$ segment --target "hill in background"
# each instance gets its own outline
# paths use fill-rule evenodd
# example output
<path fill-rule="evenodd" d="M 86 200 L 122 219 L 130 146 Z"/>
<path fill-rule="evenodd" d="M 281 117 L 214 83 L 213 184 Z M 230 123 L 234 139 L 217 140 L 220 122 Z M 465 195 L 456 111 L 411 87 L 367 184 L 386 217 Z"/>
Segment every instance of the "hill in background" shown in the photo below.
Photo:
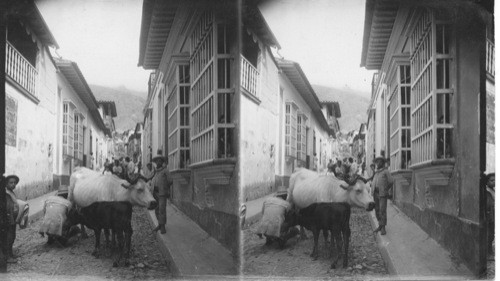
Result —
<path fill-rule="evenodd" d="M 128 129 L 135 129 L 135 127 L 138 122 L 143 122 L 143 115 L 142 111 L 144 107 L 145 103 L 146 92 L 135 91 L 127 89 L 123 87 L 114 88 L 96 85 L 89 85 L 93 93 L 97 100 L 109 100 L 115 102 L 117 111 L 117 117 L 114 118 L 116 131 L 122 132 Z"/>
<path fill-rule="evenodd" d="M 349 89 L 343 90 L 331 87 L 318 85 L 311 85 L 317 94 L 320 101 L 329 100 L 336 101 L 340 104 L 341 118 L 338 119 L 341 132 L 347 132 L 353 130 L 358 130 L 361 123 L 367 122 L 367 110 L 369 105 L 370 99 L 368 98 L 369 94 L 362 92 Z"/>

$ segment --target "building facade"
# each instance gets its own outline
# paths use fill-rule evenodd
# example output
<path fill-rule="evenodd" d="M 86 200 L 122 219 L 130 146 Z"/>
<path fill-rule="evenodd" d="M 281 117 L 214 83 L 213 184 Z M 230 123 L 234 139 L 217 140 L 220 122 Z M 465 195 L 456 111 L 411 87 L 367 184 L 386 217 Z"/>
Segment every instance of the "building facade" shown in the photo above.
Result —
<path fill-rule="evenodd" d="M 74 168 L 78 166 L 84 166 L 91 169 L 100 171 L 103 167 L 104 162 L 109 156 L 108 141 L 111 137 L 111 132 L 105 125 L 97 102 L 77 64 L 71 61 L 59 58 L 54 58 L 58 70 L 57 79 L 57 97 L 55 102 L 57 115 L 56 122 L 57 126 L 55 156 L 56 154 L 56 167 L 54 175 L 56 186 L 63 185 L 69 185 L 69 178 Z"/>
<path fill-rule="evenodd" d="M 57 116 L 55 104 L 57 89 L 56 68 L 48 47 L 58 47 L 57 43 L 44 21 L 34 2 L 13 5 L 6 21 L 7 25 L 5 26 L 7 35 L 5 71 L 6 84 L 5 89 L 6 128 L 5 141 L 5 173 L 19 175 L 20 181 L 16 189 L 17 196 L 24 200 L 34 198 L 54 189 L 54 180 L 53 176 L 55 167 L 56 131 L 54 126 Z"/>
<path fill-rule="evenodd" d="M 454 6 L 448 1 L 413 3 L 408 2 L 368 0 L 366 4 L 364 40 L 361 65 L 368 69 L 378 70 L 374 82 L 368 124 L 366 150 L 370 156 L 382 156 L 390 159 L 390 170 L 395 180 L 394 204 L 413 220 L 434 239 L 463 262 L 478 275 L 485 269 L 486 263 L 484 212 L 485 196 L 481 184 L 481 174 L 485 172 L 488 164 L 491 170 L 494 164 L 486 156 L 486 151 L 494 146 L 491 112 L 488 117 L 486 112 L 494 99 L 494 48 L 492 7 L 483 6 L 471 1 L 461 1 Z"/>
<path fill-rule="evenodd" d="M 155 70 L 155 77 L 146 106 L 146 111 L 150 110 L 150 121 L 145 122 L 151 139 L 147 145 L 151 147 L 150 153 L 168 158 L 168 166 L 174 181 L 172 191 L 172 202 L 203 229 L 225 246 L 236 254 L 239 250 L 239 212 L 238 167 L 237 163 L 239 134 L 237 124 L 240 111 L 239 101 L 240 95 L 240 62 L 241 56 L 238 39 L 238 15 L 236 4 L 231 1 L 219 1 L 214 4 L 202 1 L 163 2 L 157 1 L 144 1 L 140 45 L 139 65 L 146 69 Z"/>

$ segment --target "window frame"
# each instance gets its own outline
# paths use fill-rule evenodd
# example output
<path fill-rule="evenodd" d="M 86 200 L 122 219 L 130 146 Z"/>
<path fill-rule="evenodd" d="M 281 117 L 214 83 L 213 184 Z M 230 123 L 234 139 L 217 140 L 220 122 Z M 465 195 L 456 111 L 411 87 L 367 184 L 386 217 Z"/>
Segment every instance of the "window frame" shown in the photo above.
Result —
<path fill-rule="evenodd" d="M 287 101 L 285 104 L 285 157 L 297 158 L 297 114 L 299 110 L 298 106 L 292 101 Z"/>
<path fill-rule="evenodd" d="M 177 58 L 173 63 L 172 73 L 169 77 L 168 86 L 169 94 L 167 98 L 168 130 L 168 152 L 169 166 L 171 171 L 188 170 L 190 163 L 190 152 L 191 142 L 190 135 L 191 131 L 190 104 L 190 91 L 191 87 L 190 80 L 189 60 L 186 56 L 181 58 Z M 187 137 L 184 143 L 188 146 L 182 146 L 182 132 L 187 132 Z M 188 79 L 188 81 L 181 81 L 181 74 Z M 182 114 L 184 110 L 187 110 L 187 115 L 183 116 Z M 183 124 L 182 117 L 187 118 Z M 183 92 L 183 90 L 187 89 L 187 93 Z M 180 97 L 184 93 L 186 97 Z M 184 133 L 185 138 L 186 138 L 186 134 Z"/>
<path fill-rule="evenodd" d="M 453 141 L 455 114 L 453 110 L 456 78 L 455 59 L 456 45 L 455 32 L 449 16 L 445 12 L 427 9 L 419 9 L 413 16 L 412 23 L 409 31 L 410 43 L 411 86 L 411 146 L 412 162 L 410 168 L 413 168 L 438 161 L 447 160 L 454 161 L 454 146 Z M 448 103 L 442 106 L 449 116 L 443 118 L 444 122 L 440 123 L 441 118 L 438 119 L 438 99 L 442 96 L 448 96 Z M 445 73 L 442 84 L 448 87 L 439 88 L 438 70 L 442 70 Z M 441 25 L 447 27 L 448 35 L 443 31 L 443 37 L 438 41 L 438 29 Z M 438 132 L 443 132 L 444 137 L 440 148 Z M 438 69 L 438 61 L 447 62 L 442 69 Z M 438 43 L 442 43 L 441 49 L 443 53 L 438 53 Z"/>
<path fill-rule="evenodd" d="M 216 18 L 212 11 L 206 11 L 201 15 L 190 36 L 190 67 L 191 87 L 190 93 L 191 119 L 191 168 L 218 160 L 225 160 L 236 161 L 235 140 L 235 128 L 233 107 L 235 107 L 235 78 L 234 71 L 235 61 L 233 51 L 234 47 L 229 45 L 235 40 L 228 39 L 234 31 L 229 23 Z M 218 43 L 223 41 L 223 45 Z"/>
<path fill-rule="evenodd" d="M 63 125 L 62 134 L 63 138 L 62 142 L 63 150 L 62 148 L 63 156 L 70 158 L 74 158 L 74 112 L 76 108 L 75 104 L 69 100 L 65 100 L 63 103 L 63 118 L 62 127 Z"/>
<path fill-rule="evenodd" d="M 408 170 L 410 166 L 407 159 L 406 164 L 403 161 L 403 155 L 408 159 L 408 154 L 411 160 L 411 102 L 411 67 L 407 56 L 402 55 L 393 58 L 393 62 L 390 69 L 388 77 L 389 77 L 389 92 L 388 109 L 389 123 L 388 133 L 389 139 L 388 144 L 388 154 L 391 160 L 390 163 L 390 170 L 393 171 Z M 410 146 L 406 147 L 403 143 L 403 131 L 407 131 L 409 134 L 405 135 L 410 138 Z M 405 117 L 403 115 L 407 110 L 410 115 L 408 122 L 403 122 Z M 403 76 L 406 73 L 410 75 L 409 80 L 407 82 Z M 404 100 L 403 104 L 403 93 L 408 93 Z"/>

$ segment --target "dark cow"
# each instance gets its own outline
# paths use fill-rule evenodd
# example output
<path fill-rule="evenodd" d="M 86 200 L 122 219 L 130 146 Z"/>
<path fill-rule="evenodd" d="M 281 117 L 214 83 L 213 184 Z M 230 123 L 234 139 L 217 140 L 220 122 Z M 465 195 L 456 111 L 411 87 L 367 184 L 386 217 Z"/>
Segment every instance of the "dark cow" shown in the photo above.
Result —
<path fill-rule="evenodd" d="M 335 245 L 337 245 L 337 255 L 330 267 L 334 269 L 342 253 L 342 239 L 343 241 L 344 250 L 343 267 L 347 267 L 348 261 L 348 253 L 350 234 L 351 233 L 349 224 L 351 211 L 351 206 L 347 203 L 334 203 L 315 203 L 305 208 L 301 209 L 298 213 L 294 210 L 287 213 L 285 217 L 285 223 L 291 226 L 296 225 L 300 225 L 313 232 L 314 238 L 314 244 L 311 256 L 315 261 L 318 256 L 318 240 L 321 229 L 326 238 L 329 230 L 331 233 L 331 242 L 330 257 L 332 257 Z"/>
<path fill-rule="evenodd" d="M 131 238 L 133 230 L 131 225 L 132 209 L 132 204 L 128 202 L 95 202 L 87 207 L 81 208 L 80 212 L 73 212 L 72 215 L 77 216 L 79 222 L 94 230 L 95 236 L 95 248 L 92 255 L 99 257 L 100 251 L 100 238 L 101 230 L 106 229 L 110 229 L 117 238 L 118 242 L 118 248 L 120 252 L 118 258 L 114 261 L 113 266 L 115 267 L 119 265 L 122 258 L 125 256 L 125 265 L 128 266 L 128 259 L 131 246 Z"/>

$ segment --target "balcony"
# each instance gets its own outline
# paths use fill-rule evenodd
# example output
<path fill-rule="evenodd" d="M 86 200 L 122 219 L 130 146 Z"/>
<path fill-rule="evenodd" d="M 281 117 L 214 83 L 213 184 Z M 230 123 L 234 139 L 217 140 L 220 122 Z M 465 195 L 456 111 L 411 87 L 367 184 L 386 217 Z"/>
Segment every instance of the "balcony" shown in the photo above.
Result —
<path fill-rule="evenodd" d="M 493 79 L 495 76 L 495 47 L 493 42 L 489 40 L 486 40 L 486 70 L 488 74 L 492 76 Z"/>
<path fill-rule="evenodd" d="M 6 67 L 5 71 L 8 78 L 12 79 L 16 83 L 29 94 L 33 97 L 37 98 L 36 91 L 36 83 L 38 74 L 36 68 L 30 64 L 20 52 L 14 48 L 11 44 L 7 42 L 6 47 Z"/>
<path fill-rule="evenodd" d="M 259 78 L 259 73 L 258 71 L 245 57 L 241 56 L 241 85 L 243 89 L 251 95 L 255 97 L 257 97 L 258 86 Z"/>

